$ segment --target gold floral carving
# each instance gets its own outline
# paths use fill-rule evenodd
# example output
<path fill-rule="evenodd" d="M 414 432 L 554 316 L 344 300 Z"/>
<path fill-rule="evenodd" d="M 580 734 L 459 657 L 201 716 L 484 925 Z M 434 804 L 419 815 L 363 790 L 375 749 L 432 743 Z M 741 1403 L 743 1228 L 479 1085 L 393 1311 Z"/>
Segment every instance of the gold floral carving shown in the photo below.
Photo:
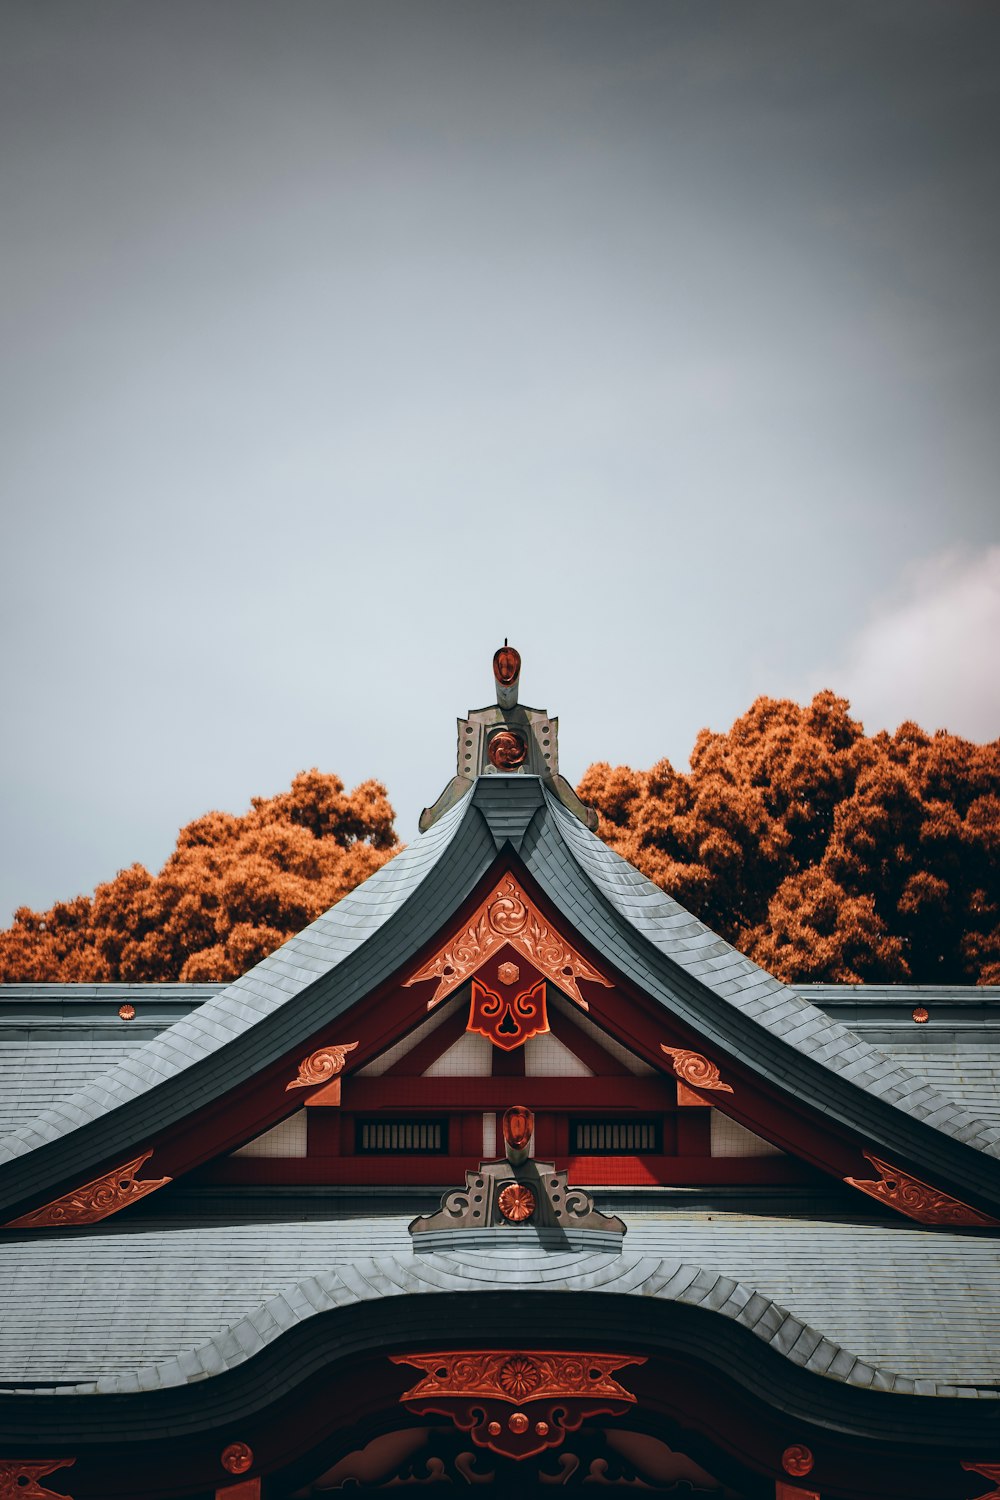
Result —
<path fill-rule="evenodd" d="M 686 1084 L 702 1090 L 712 1090 L 733 1093 L 733 1088 L 721 1080 L 718 1068 L 699 1053 L 685 1049 L 673 1048 L 661 1043 L 661 1049 L 671 1060 L 675 1076 Z"/>
<path fill-rule="evenodd" d="M 39 1483 L 40 1479 L 60 1469 L 74 1464 L 76 1460 L 70 1456 L 58 1459 L 36 1460 L 0 1460 L 0 1500 L 12 1500 L 16 1497 L 22 1497 L 26 1500 L 67 1500 L 65 1493 L 52 1491 Z"/>
<path fill-rule="evenodd" d="M 409 985 L 435 978 L 439 983 L 428 1005 L 430 1009 L 457 989 L 501 945 L 508 943 L 553 983 L 585 1010 L 589 1008 L 579 991 L 578 980 L 587 979 L 611 988 L 611 981 L 604 977 L 551 928 L 527 896 L 513 875 L 507 874 L 472 916 L 471 921 L 404 984 Z"/>
<path fill-rule="evenodd" d="M 996 1226 L 1000 1222 L 868 1152 L 862 1153 L 880 1175 L 876 1181 L 845 1177 L 845 1182 L 921 1223 L 934 1225 L 983 1227 Z"/>
<path fill-rule="evenodd" d="M 348 1044 L 329 1044 L 308 1055 L 299 1065 L 297 1077 L 286 1085 L 286 1092 L 298 1088 L 312 1087 L 332 1080 L 344 1069 L 346 1054 L 356 1049 L 360 1043 L 355 1042 Z"/>
<path fill-rule="evenodd" d="M 998 1486 L 976 1499 L 978 1500 L 1000 1500 L 1000 1463 L 989 1463 L 985 1464 L 968 1462 L 963 1461 L 961 1466 L 964 1470 L 979 1474 Z"/>
<path fill-rule="evenodd" d="M 101 1221 L 171 1181 L 170 1177 L 139 1181 L 136 1175 L 152 1154 L 151 1149 L 96 1179 L 9 1223 L 8 1228 L 34 1228 L 84 1225 Z"/>
<path fill-rule="evenodd" d="M 645 1364 L 645 1357 L 623 1355 L 544 1351 L 489 1350 L 391 1356 L 393 1363 L 410 1365 L 425 1372 L 421 1380 L 399 1399 L 405 1401 L 441 1396 L 456 1397 L 474 1396 L 493 1397 L 517 1406 L 528 1398 L 533 1401 L 556 1397 L 607 1398 L 634 1404 L 636 1398 L 614 1379 L 612 1374 L 627 1365 Z"/>

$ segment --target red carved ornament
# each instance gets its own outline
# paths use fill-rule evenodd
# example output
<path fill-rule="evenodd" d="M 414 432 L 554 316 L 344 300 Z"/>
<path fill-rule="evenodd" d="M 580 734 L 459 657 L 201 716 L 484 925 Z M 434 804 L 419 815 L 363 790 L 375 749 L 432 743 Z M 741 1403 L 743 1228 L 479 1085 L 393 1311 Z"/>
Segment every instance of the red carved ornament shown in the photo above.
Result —
<path fill-rule="evenodd" d="M 964 1470 L 979 1474 L 997 1486 L 984 1495 L 979 1496 L 976 1500 L 1000 1500 L 1000 1463 L 993 1464 L 989 1463 L 983 1464 L 968 1462 L 962 1462 L 961 1466 Z"/>
<path fill-rule="evenodd" d="M 10 1222 L 8 1228 L 34 1228 L 84 1225 L 101 1221 L 170 1182 L 170 1177 L 137 1181 L 137 1173 L 152 1154 L 152 1148 L 137 1157 L 53 1201 Z"/>
<path fill-rule="evenodd" d="M 495 1046 L 510 1051 L 522 1045 L 532 1037 L 550 1030 L 546 1008 L 546 982 L 543 978 L 529 988 L 510 997 L 497 993 L 474 979 L 472 982 L 470 1012 L 466 1030 L 485 1036 Z"/>
<path fill-rule="evenodd" d="M 249 1445 L 243 1442 L 235 1442 L 228 1445 L 221 1453 L 220 1460 L 222 1467 L 230 1473 L 237 1475 L 246 1473 L 252 1465 L 254 1460 L 253 1452 Z"/>
<path fill-rule="evenodd" d="M 342 1072 L 345 1064 L 346 1054 L 356 1049 L 360 1043 L 355 1042 L 348 1044 L 329 1044 L 308 1055 L 299 1065 L 297 1077 L 286 1085 L 286 1092 L 298 1088 L 306 1088 L 329 1082 Z"/>
<path fill-rule="evenodd" d="M 435 978 L 439 982 L 427 1008 L 433 1007 L 459 987 L 504 943 L 508 943 L 541 973 L 585 1010 L 589 1008 L 579 991 L 578 981 L 585 978 L 610 988 L 611 982 L 602 975 L 549 926 L 512 875 L 508 873 L 498 884 L 459 933 L 454 936 L 425 964 L 404 983 L 410 985 Z"/>
<path fill-rule="evenodd" d="M 500 1191 L 496 1204 L 504 1218 L 511 1222 L 520 1223 L 527 1221 L 534 1213 L 537 1205 L 534 1193 L 525 1185 L 518 1183 L 510 1183 Z"/>
<path fill-rule="evenodd" d="M 0 1500 L 12 1500 L 16 1497 L 22 1497 L 26 1500 L 68 1500 L 64 1492 L 55 1492 L 40 1484 L 39 1480 L 61 1468 L 72 1466 L 76 1461 L 73 1457 L 39 1460 L 0 1460 Z"/>
<path fill-rule="evenodd" d="M 505 642 L 504 646 L 496 651 L 493 658 L 493 670 L 496 681 L 503 685 L 508 686 L 517 680 L 521 667 L 521 658 L 519 652 Z"/>
<path fill-rule="evenodd" d="M 802 1477 L 810 1473 L 814 1466 L 814 1457 L 810 1449 L 803 1444 L 787 1446 L 782 1455 L 782 1466 L 788 1474 L 797 1477 Z"/>
<path fill-rule="evenodd" d="M 820 1494 L 816 1491 L 803 1489 L 777 1480 L 775 1487 L 775 1500 L 820 1500 Z"/>
<path fill-rule="evenodd" d="M 880 1175 L 876 1181 L 845 1177 L 845 1182 L 913 1219 L 925 1224 L 959 1227 L 982 1227 L 997 1226 L 1000 1222 L 868 1152 L 862 1153 Z"/>
<path fill-rule="evenodd" d="M 686 1084 L 698 1089 L 734 1093 L 733 1087 L 721 1080 L 718 1068 L 704 1057 L 696 1052 L 685 1049 L 671 1047 L 661 1043 L 661 1049 L 671 1060 L 675 1076 Z"/>
<path fill-rule="evenodd" d="M 487 747 L 488 759 L 500 771 L 517 769 L 527 759 L 528 749 L 524 737 L 514 731 L 500 730 L 490 738 Z"/>
<path fill-rule="evenodd" d="M 411 1365 L 425 1372 L 422 1379 L 399 1398 L 416 1415 L 432 1413 L 449 1417 L 459 1429 L 469 1432 L 475 1444 L 516 1460 L 525 1459 L 562 1443 L 567 1431 L 577 1431 L 585 1419 L 598 1415 L 621 1415 L 636 1399 L 612 1374 L 626 1365 L 645 1364 L 645 1357 L 553 1351 L 488 1350 L 391 1356 L 393 1363 Z"/>

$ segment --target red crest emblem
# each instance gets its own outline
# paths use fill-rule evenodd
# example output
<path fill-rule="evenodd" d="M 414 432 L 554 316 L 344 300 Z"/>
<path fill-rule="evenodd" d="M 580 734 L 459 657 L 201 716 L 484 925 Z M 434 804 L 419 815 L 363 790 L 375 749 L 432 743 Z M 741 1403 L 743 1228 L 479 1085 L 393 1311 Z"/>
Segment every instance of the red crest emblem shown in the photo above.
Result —
<path fill-rule="evenodd" d="M 513 1050 L 535 1035 L 550 1031 L 546 1010 L 545 979 L 539 979 L 531 987 L 512 996 L 498 994 L 474 978 L 472 984 L 470 1016 L 466 1030 L 484 1035 L 496 1046 L 504 1050 Z"/>

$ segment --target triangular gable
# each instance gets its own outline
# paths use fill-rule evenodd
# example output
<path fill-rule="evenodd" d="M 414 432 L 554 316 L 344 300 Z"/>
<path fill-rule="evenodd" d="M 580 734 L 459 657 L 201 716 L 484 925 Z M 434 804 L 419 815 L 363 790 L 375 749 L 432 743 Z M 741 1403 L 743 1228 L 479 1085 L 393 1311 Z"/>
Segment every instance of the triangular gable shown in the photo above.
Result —
<path fill-rule="evenodd" d="M 153 1145 L 152 1172 L 173 1177 L 268 1130 L 302 1103 L 287 1091 L 323 1081 L 307 1065 L 331 1046 L 357 1045 L 344 1076 L 376 1063 L 442 1001 L 441 982 L 459 939 L 509 875 L 529 898 L 537 920 L 526 955 L 575 1010 L 553 998 L 554 1013 L 593 1025 L 651 1070 L 650 1078 L 675 1081 L 752 1132 L 861 1187 L 891 1181 L 881 1170 L 889 1165 L 912 1201 L 912 1184 L 1000 1211 L 1000 1136 L 741 956 L 596 839 L 536 780 L 499 776 L 484 779 L 422 838 L 262 964 L 96 1082 L 0 1143 L 0 1201 L 17 1210 L 82 1180 L 97 1166 L 124 1161 L 135 1147 Z M 471 1058 L 476 1045 L 454 1037 L 455 1056 Z M 677 1058 L 683 1052 L 706 1066 L 686 1073 Z M 893 1207 L 891 1193 L 878 1187 L 877 1195 Z"/>

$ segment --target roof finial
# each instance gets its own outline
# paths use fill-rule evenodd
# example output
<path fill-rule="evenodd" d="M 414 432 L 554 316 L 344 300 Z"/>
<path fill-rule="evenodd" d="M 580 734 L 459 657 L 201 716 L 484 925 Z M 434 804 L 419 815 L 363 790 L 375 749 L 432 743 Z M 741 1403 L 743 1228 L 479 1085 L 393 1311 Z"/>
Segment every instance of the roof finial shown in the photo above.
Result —
<path fill-rule="evenodd" d="M 493 659 L 493 669 L 496 685 L 497 703 L 501 708 L 510 709 L 516 706 L 518 699 L 518 684 L 521 665 L 521 657 L 517 650 L 509 645 L 506 636 L 503 646 L 495 652 Z"/>

